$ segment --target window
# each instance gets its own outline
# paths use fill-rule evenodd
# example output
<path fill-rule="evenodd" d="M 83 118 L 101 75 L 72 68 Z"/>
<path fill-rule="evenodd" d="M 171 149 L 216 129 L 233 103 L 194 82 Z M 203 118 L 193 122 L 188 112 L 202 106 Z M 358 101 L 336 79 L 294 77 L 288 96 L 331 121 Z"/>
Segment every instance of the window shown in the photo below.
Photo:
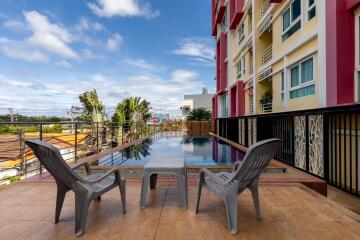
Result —
<path fill-rule="evenodd" d="M 242 73 L 242 58 L 239 58 L 241 59 L 237 62 L 236 66 L 237 70 L 237 78 L 239 79 L 241 77 Z"/>
<path fill-rule="evenodd" d="M 281 87 L 280 91 L 281 95 L 281 101 L 283 102 L 285 99 L 285 88 L 284 84 L 285 86 L 284 72 L 281 72 Z"/>
<path fill-rule="evenodd" d="M 220 94 L 219 99 L 220 116 L 221 117 L 228 117 L 228 111 L 229 107 L 228 98 L 228 93 L 225 94 L 221 95 Z"/>
<path fill-rule="evenodd" d="M 293 0 L 289 8 L 283 13 L 282 18 L 283 29 L 282 40 L 283 42 L 287 40 L 287 39 L 301 28 L 301 0 Z"/>
<path fill-rule="evenodd" d="M 316 15 L 316 0 L 308 0 L 308 8 L 307 12 L 308 16 L 308 21 L 315 17 Z"/>
<path fill-rule="evenodd" d="M 221 25 L 221 32 L 226 32 L 227 30 L 227 11 L 226 11 L 222 20 Z"/>
<path fill-rule="evenodd" d="M 315 86 L 313 68 L 313 59 L 312 57 L 308 59 L 295 66 L 290 69 L 290 99 L 293 99 L 306 96 L 315 94 Z"/>
<path fill-rule="evenodd" d="M 220 96 L 221 110 L 221 117 L 228 117 L 228 93 L 225 94 Z"/>
<path fill-rule="evenodd" d="M 244 40 L 245 36 L 245 28 L 244 21 L 240 26 L 238 30 L 238 44 L 240 45 L 243 40 Z"/>
<path fill-rule="evenodd" d="M 360 101 L 360 71 L 358 71 L 357 74 L 357 101 Z"/>
<path fill-rule="evenodd" d="M 240 58 L 236 65 L 237 73 L 237 77 L 238 79 L 241 78 L 242 75 L 245 74 L 245 56 L 244 56 Z"/>

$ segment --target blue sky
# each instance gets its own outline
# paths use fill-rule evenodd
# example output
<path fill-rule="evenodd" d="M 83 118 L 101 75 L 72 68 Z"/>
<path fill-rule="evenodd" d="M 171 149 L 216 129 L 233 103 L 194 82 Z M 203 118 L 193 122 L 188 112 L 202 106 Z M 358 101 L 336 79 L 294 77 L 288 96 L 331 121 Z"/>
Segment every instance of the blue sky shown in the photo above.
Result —
<path fill-rule="evenodd" d="M 174 115 L 178 115 L 184 94 L 200 93 L 202 87 L 207 87 L 211 93 L 215 90 L 214 71 L 214 42 L 210 36 L 211 20 L 211 0 L 184 0 L 180 1 L 158 0 L 64 0 L 58 1 L 2 0 L 0 10 L 0 113 L 4 113 L 8 107 L 16 108 L 20 114 L 45 113 L 56 115 L 63 114 L 73 105 L 79 105 L 78 95 L 86 90 L 96 89 L 109 114 L 121 99 L 131 96 L 140 96 L 150 101 L 154 112 L 168 112 Z"/>

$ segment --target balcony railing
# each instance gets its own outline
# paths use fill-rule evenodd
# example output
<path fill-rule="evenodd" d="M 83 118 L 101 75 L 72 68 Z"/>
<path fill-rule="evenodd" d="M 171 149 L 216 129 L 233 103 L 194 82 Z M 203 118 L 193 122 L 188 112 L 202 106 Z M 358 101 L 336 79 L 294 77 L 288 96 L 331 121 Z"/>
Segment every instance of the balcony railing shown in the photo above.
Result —
<path fill-rule="evenodd" d="M 316 176 L 326 181 L 332 185 L 356 196 L 360 197 L 360 105 L 356 104 L 345 106 L 339 106 L 327 108 L 296 111 L 256 115 L 239 117 L 236 119 L 217 119 L 218 132 L 230 140 L 236 142 L 240 142 L 239 135 L 242 131 L 246 131 L 244 145 L 249 146 L 254 142 L 270 138 L 278 138 L 282 140 L 282 145 L 278 153 L 275 157 L 279 161 Z M 230 125 L 234 122 L 238 122 L 238 126 Z"/>
<path fill-rule="evenodd" d="M 273 101 L 269 102 L 260 103 L 261 107 L 262 114 L 263 113 L 271 113 L 272 111 L 272 106 L 273 106 L 272 102 Z"/>
<path fill-rule="evenodd" d="M 269 46 L 265 48 L 262 54 L 262 65 L 264 65 L 270 61 L 271 61 L 272 57 L 272 44 L 269 45 Z"/>
<path fill-rule="evenodd" d="M 250 60 L 249 69 L 249 74 L 250 76 L 253 75 L 254 71 L 254 69 L 253 65 L 252 60 Z"/>
<path fill-rule="evenodd" d="M 249 103 L 249 114 L 252 115 L 254 114 L 254 106 L 252 98 Z"/>
<path fill-rule="evenodd" d="M 261 12 L 260 10 L 261 16 L 262 18 L 266 13 L 270 7 L 271 5 L 270 0 L 264 0 L 263 5 L 261 7 Z"/>
<path fill-rule="evenodd" d="M 104 122 L 67 122 L 45 123 L 41 122 L 29 123 L 2 123 L 0 125 L 0 185 L 33 176 L 43 172 L 43 167 L 31 152 L 25 144 L 25 140 L 30 139 L 36 139 L 45 141 L 57 147 L 65 160 L 70 163 L 76 162 L 81 158 L 94 154 L 105 151 L 117 146 L 153 135 L 161 130 L 162 124 L 150 124 L 142 122 L 128 122 L 124 123 Z"/>

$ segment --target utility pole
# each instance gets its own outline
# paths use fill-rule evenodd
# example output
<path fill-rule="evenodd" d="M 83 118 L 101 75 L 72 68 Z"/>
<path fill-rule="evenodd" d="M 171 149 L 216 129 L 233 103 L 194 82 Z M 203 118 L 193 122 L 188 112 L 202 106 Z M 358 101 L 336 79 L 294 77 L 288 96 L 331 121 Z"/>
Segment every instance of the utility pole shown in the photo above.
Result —
<path fill-rule="evenodd" d="M 10 120 L 12 124 L 14 121 L 14 117 L 16 110 L 14 108 L 10 108 L 8 109 L 10 117 L 11 120 Z"/>

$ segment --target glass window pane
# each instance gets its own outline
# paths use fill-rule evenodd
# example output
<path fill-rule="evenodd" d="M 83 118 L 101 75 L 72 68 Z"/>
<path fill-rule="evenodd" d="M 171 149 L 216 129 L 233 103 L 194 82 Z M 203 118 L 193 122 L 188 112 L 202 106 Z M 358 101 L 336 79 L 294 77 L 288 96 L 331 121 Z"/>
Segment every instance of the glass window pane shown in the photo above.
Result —
<path fill-rule="evenodd" d="M 357 96 L 359 102 L 360 100 L 360 71 L 358 71 L 357 74 L 357 87 L 358 95 Z"/>
<path fill-rule="evenodd" d="M 281 91 L 284 91 L 284 72 L 281 72 Z"/>
<path fill-rule="evenodd" d="M 291 69 L 291 87 L 295 87 L 299 85 L 299 66 L 297 66 Z"/>
<path fill-rule="evenodd" d="M 305 83 L 314 80 L 313 77 L 313 60 L 312 58 L 306 61 L 301 64 L 301 83 Z"/>
<path fill-rule="evenodd" d="M 301 0 L 296 0 L 292 3 L 291 8 L 292 14 L 292 18 L 291 20 L 293 21 L 299 17 L 301 13 Z"/>
<path fill-rule="evenodd" d="M 302 88 L 291 91 L 290 92 L 290 99 L 291 99 L 307 96 L 315 94 L 315 85 L 312 85 Z"/>
<path fill-rule="evenodd" d="M 308 5 L 309 7 L 313 5 L 315 2 L 315 0 L 308 0 Z"/>
<path fill-rule="evenodd" d="M 283 42 L 285 41 L 296 32 L 301 28 L 301 21 L 299 21 L 294 25 L 282 36 L 282 40 Z"/>
<path fill-rule="evenodd" d="M 316 7 L 312 8 L 308 13 L 308 20 L 310 20 L 316 16 Z"/>
<path fill-rule="evenodd" d="M 287 29 L 290 25 L 290 9 L 288 9 L 283 15 L 283 31 Z"/>

